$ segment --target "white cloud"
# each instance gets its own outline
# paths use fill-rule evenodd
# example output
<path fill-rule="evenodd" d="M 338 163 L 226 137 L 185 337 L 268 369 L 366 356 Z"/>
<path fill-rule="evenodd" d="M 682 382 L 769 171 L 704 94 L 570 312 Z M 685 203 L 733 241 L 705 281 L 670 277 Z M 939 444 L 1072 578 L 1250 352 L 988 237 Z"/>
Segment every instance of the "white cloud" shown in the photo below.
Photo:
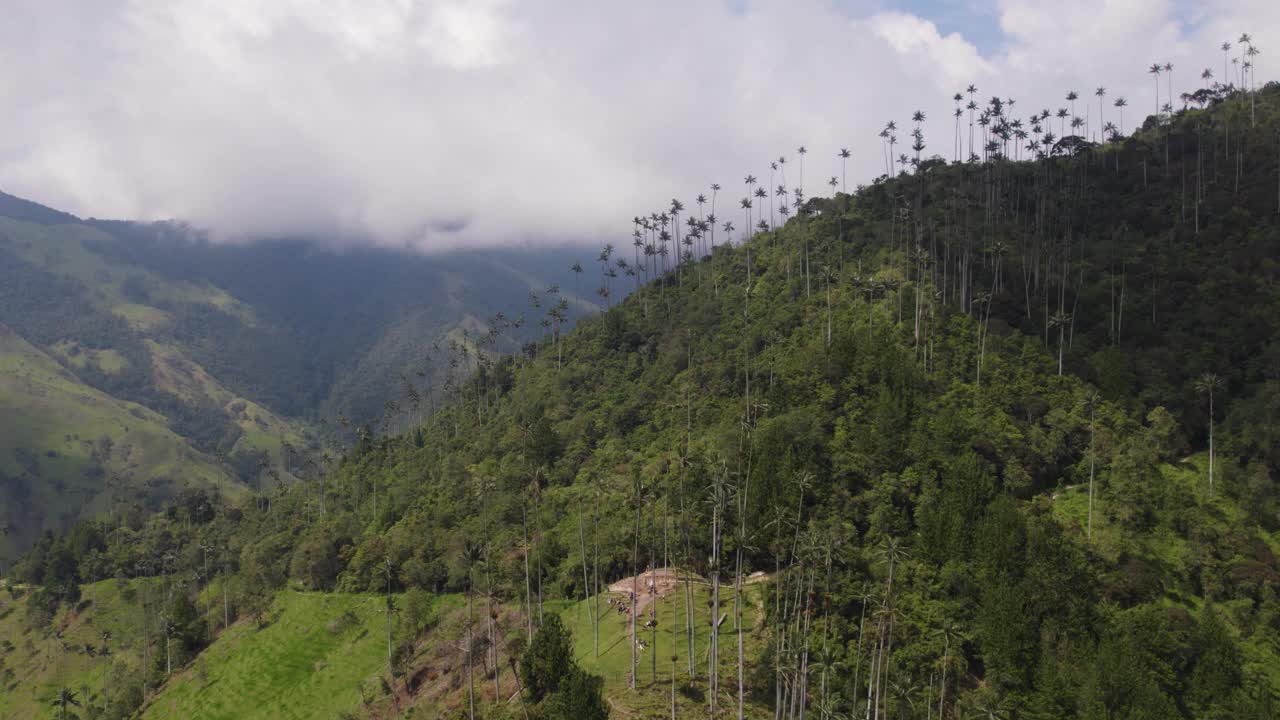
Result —
<path fill-rule="evenodd" d="M 999 6 L 1003 46 L 987 57 L 957 33 L 944 35 L 925 17 L 870 9 L 860 17 L 823 0 L 694 1 L 548 0 L 118 0 L 11 0 L 0 35 L 10 61 L 0 67 L 0 98 L 10 110 L 0 141 L 0 188 L 85 215 L 145 218 L 180 217 L 229 238 L 289 234 L 336 235 L 424 247 L 531 239 L 617 240 L 630 234 L 629 217 L 721 182 L 732 201 L 746 172 L 768 177 L 768 160 L 787 154 L 788 182 L 800 180 L 795 146 L 808 145 L 804 182 L 812 194 L 841 169 L 835 155 L 840 146 L 854 150 L 849 180 L 866 181 L 883 169 L 878 131 L 885 121 L 926 110 L 928 151 L 951 156 L 951 95 L 971 81 L 979 85 L 980 100 L 993 94 L 1019 99 L 1017 113 L 1058 106 L 1069 88 L 1089 98 L 1098 84 L 1129 97 L 1131 126 L 1154 104 L 1154 85 L 1143 69 L 1154 60 L 1175 62 L 1175 93 L 1191 88 L 1205 65 L 1222 73 L 1218 44 L 1248 28 L 1263 51 L 1280 46 L 1280 10 L 1264 0 L 1202 3 L 1187 26 L 1170 0 L 1083 0 L 1073 3 L 1003 0 Z"/>

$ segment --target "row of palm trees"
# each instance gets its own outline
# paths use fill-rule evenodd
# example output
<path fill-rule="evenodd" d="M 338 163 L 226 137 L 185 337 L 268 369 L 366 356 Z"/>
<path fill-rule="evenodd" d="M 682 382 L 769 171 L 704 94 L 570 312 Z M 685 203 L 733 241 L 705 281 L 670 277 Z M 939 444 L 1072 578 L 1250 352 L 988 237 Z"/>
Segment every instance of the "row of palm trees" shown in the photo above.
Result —
<path fill-rule="evenodd" d="M 696 197 L 697 214 L 686 213 L 683 201 L 674 198 L 668 207 L 632 217 L 632 258 L 613 257 L 614 246 L 606 245 L 598 259 L 601 269 L 601 284 L 595 293 L 607 302 L 614 292 L 613 281 L 620 274 L 633 280 L 633 290 L 673 271 L 682 282 L 685 268 L 700 258 L 714 255 L 717 231 L 721 232 L 721 244 L 741 241 L 784 222 L 804 208 L 803 161 L 810 150 L 802 144 L 796 150 L 800 168 L 799 183 L 792 189 L 786 183 L 787 156 L 769 161 L 769 186 L 764 186 L 753 172 L 744 176 L 745 193 L 736 204 L 742 215 L 742 227 L 717 215 L 717 203 L 722 187 L 719 183 L 709 184 L 710 194 L 701 193 Z M 1087 111 L 1083 119 L 1075 110 L 1081 94 L 1072 89 L 1065 94 L 1067 105 L 1054 111 L 1046 107 L 1024 119 L 1012 116 L 1017 100 L 993 96 L 981 107 L 976 100 L 978 88 L 972 84 L 955 96 L 952 162 L 984 163 L 999 159 L 1041 159 L 1074 151 L 1074 146 L 1088 138 L 1118 143 L 1126 134 L 1124 113 L 1129 101 L 1122 95 L 1111 100 L 1116 120 L 1106 120 L 1108 88 L 1100 86 L 1093 91 L 1099 105 L 1096 125 Z M 924 111 L 912 113 L 911 146 L 914 156 L 896 154 L 898 123 L 891 120 L 879 131 L 886 178 L 894 178 L 909 167 L 918 170 L 925 161 Z M 1170 118 L 1172 111 L 1172 62 L 1153 63 L 1148 70 L 1156 80 L 1156 119 Z M 1247 33 L 1239 41 L 1245 61 L 1236 60 L 1241 88 L 1254 81 L 1254 59 L 1260 53 Z M 853 153 L 846 147 L 834 154 L 840 165 L 840 176 L 833 175 L 826 184 L 847 193 L 847 164 Z M 1160 103 L 1160 74 L 1167 76 L 1167 102 Z M 961 122 L 968 111 L 968 147 L 964 142 Z M 1196 101 L 1195 94 L 1182 94 L 1183 108 Z M 1201 78 L 1212 79 L 1213 73 L 1207 68 Z M 582 273 L 581 265 L 575 263 L 574 273 Z M 1237 85 L 1221 86 L 1228 93 Z"/>

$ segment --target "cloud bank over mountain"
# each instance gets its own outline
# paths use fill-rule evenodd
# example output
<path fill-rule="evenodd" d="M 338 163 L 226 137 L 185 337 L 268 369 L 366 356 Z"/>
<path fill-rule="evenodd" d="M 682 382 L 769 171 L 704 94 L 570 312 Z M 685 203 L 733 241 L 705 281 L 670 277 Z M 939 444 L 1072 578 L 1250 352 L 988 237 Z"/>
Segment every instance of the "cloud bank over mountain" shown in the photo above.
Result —
<path fill-rule="evenodd" d="M 227 240 L 284 235 L 314 235 L 428 249 L 508 242 L 627 241 L 632 215 L 696 194 L 718 181 L 735 202 L 745 173 L 767 175 L 769 161 L 785 154 L 788 185 L 801 183 L 797 145 L 808 146 L 802 183 L 812 195 L 842 169 L 836 151 L 850 148 L 849 183 L 868 182 L 885 169 L 879 131 L 892 118 L 904 129 L 915 109 L 926 112 L 926 155 L 953 153 L 952 95 L 975 83 L 979 104 L 993 95 L 1017 100 L 1013 116 L 1066 106 L 1066 91 L 1079 91 L 1076 113 L 1098 128 L 1095 87 L 1107 86 L 1106 119 L 1113 121 L 1111 99 L 1127 96 L 1126 130 L 1156 108 L 1156 80 L 1145 71 L 1152 62 L 1173 63 L 1173 94 L 1195 89 L 1204 68 L 1225 72 L 1220 43 L 1250 31 L 1259 49 L 1258 78 L 1269 78 L 1265 53 L 1280 46 L 1280 5 L 1264 0 L 1183 4 L 1165 0 L 1000 1 L 992 13 L 999 25 L 994 46 L 943 32 L 918 2 L 909 13 L 876 2 L 621 0 L 171 0 L 162 4 L 137 0 L 18 0 L 0 30 L 9 61 L 0 66 L 0 96 L 10 113 L 0 141 L 0 188 L 87 216 L 185 220 Z M 1160 103 L 1167 102 L 1167 77 L 1159 77 Z"/>

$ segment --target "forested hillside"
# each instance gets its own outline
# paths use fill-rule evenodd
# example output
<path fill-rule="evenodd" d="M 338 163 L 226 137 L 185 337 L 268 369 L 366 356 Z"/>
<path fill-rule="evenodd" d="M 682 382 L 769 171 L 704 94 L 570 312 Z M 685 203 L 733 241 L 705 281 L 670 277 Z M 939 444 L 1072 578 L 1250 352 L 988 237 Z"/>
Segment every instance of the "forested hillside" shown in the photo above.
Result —
<path fill-rule="evenodd" d="M 606 247 L 592 271 L 604 287 L 638 289 L 567 333 L 475 370 L 438 411 L 401 433 L 359 434 L 332 471 L 298 480 L 282 492 L 171 510 L 140 523 L 102 516 L 64 539 L 42 542 L 17 569 L 32 638 L 57 631 L 44 620 L 81 598 L 76 582 L 93 577 L 159 575 L 164 597 L 151 605 L 151 638 L 126 651 L 152 659 L 129 687 L 81 690 L 82 708 L 126 718 L 140 702 L 157 718 L 237 675 L 235 654 L 206 655 L 187 673 L 161 658 L 163 618 L 183 613 L 186 648 L 237 641 L 250 657 L 274 651 L 266 634 L 291 600 L 278 591 L 384 594 L 385 663 L 332 716 L 600 717 L 600 689 L 617 716 L 953 718 L 1275 718 L 1280 687 L 1280 456 L 1280 86 L 1254 92 L 1216 85 L 1186 96 L 1184 109 L 1150 117 L 1132 137 L 1115 131 L 1104 145 L 1048 132 L 1048 111 L 1023 124 L 998 97 L 983 109 L 966 149 L 958 111 L 956 138 L 930 145 L 916 124 L 913 154 L 872 185 L 822 199 L 748 175 L 732 211 L 719 184 L 687 210 L 681 202 L 635 219 L 634 247 Z M 562 640 L 561 621 L 574 625 L 573 661 L 604 678 L 567 670 Z"/>
<path fill-rule="evenodd" d="M 258 491 L 312 470 L 327 446 L 354 437 L 359 427 L 399 427 L 429 410 L 438 388 L 462 371 L 455 348 L 465 348 L 470 355 L 513 350 L 538 331 L 534 323 L 519 332 L 494 319 L 496 313 L 571 277 L 571 256 L 560 250 L 535 256 L 520 250 L 477 251 L 430 257 L 399 251 L 325 249 L 314 240 L 270 241 L 236 245 L 214 244 L 183 225 L 84 220 L 0 193 L 0 400 L 0 527 L 0 566 L 6 567 L 47 529 L 62 533 L 81 515 L 121 510 L 149 514 L 173 502 L 184 488 L 219 486 L 223 492 Z M 563 309 L 567 320 L 595 307 L 576 297 Z M 399 406 L 407 387 L 420 395 L 420 404 Z"/>

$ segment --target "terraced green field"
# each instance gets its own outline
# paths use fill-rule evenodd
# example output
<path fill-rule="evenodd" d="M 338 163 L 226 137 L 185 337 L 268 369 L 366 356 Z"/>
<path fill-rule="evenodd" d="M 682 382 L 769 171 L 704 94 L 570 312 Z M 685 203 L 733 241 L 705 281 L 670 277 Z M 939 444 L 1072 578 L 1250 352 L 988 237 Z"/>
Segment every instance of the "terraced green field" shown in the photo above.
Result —
<path fill-rule="evenodd" d="M 141 714 L 146 720 L 248 718 L 338 718 L 345 711 L 383 712 L 413 712 L 415 717 L 443 717 L 466 702 L 465 670 L 459 652 L 465 631 L 465 602 L 460 596 L 444 596 L 438 600 L 431 629 L 416 642 L 408 673 L 397 683 L 423 682 L 422 695 L 393 700 L 387 695 L 384 599 L 376 595 L 281 592 L 269 615 L 270 623 L 260 629 L 251 621 L 236 623 L 187 669 L 174 676 Z M 577 660 L 587 671 L 604 676 L 609 702 L 630 712 L 670 710 L 672 686 L 672 653 L 675 657 L 676 703 L 682 714 L 704 706 L 709 626 L 709 587 L 694 584 L 698 680 L 691 689 L 688 679 L 683 594 L 674 592 L 658 602 L 657 673 L 653 676 L 653 632 L 643 631 L 638 689 L 627 688 L 630 663 L 627 622 L 601 599 L 600 653 L 597 657 L 587 603 L 548 602 L 543 611 L 560 613 L 574 636 Z M 732 622 L 733 590 L 726 587 L 721 597 L 727 614 L 721 632 L 721 703 L 734 703 L 737 635 Z M 761 594 L 767 585 L 749 587 L 744 594 L 744 644 L 749 659 L 758 651 Z M 478 704 L 493 703 L 492 676 L 487 674 L 488 656 L 477 657 L 474 671 Z M 523 632 L 522 608 L 508 604 L 501 611 L 508 643 Z M 505 668 L 502 678 L 503 696 L 516 692 L 513 676 Z M 478 621 L 478 636 L 484 636 L 483 621 Z M 476 605 L 477 618 L 483 615 L 482 605 Z"/>
<path fill-rule="evenodd" d="M 378 596 L 288 592 L 279 594 L 270 614 L 271 623 L 260 630 L 252 621 L 237 623 L 180 675 L 176 675 L 141 715 L 148 720 L 183 719 L 271 719 L 294 718 L 301 720 L 337 717 L 342 711 L 354 709 L 362 703 L 361 684 L 376 679 L 386 662 L 384 601 Z"/>

